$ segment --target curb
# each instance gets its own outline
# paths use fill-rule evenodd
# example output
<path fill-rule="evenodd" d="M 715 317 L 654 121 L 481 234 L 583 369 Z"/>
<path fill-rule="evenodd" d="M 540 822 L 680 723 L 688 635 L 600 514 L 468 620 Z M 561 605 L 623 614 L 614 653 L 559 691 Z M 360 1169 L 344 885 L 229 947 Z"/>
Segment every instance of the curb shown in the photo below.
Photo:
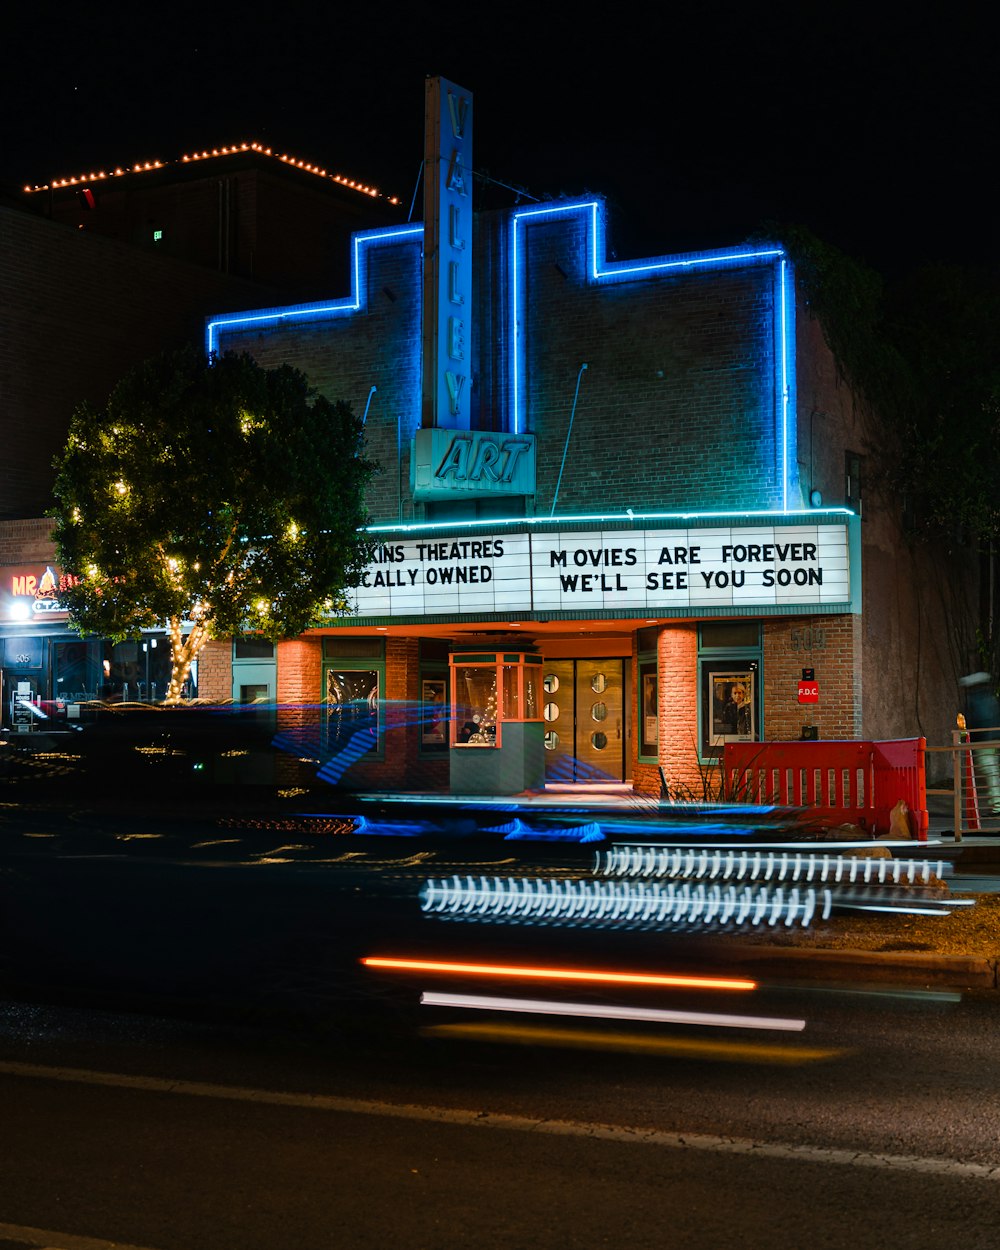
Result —
<path fill-rule="evenodd" d="M 879 980 L 891 979 L 923 984 L 949 985 L 958 988 L 998 988 L 998 960 L 968 955 L 944 955 L 922 952 L 895 952 L 851 951 L 742 946 L 727 949 L 729 958 L 740 964 L 758 963 L 767 965 L 769 972 L 779 971 L 799 977 L 822 978 L 848 972 Z"/>

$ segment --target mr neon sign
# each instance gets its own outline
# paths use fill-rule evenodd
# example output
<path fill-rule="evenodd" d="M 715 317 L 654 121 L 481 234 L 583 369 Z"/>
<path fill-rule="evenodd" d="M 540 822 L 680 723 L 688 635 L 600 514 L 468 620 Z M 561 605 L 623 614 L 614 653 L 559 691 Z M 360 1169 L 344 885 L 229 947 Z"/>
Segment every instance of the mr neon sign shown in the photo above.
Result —
<path fill-rule="evenodd" d="M 51 617 L 57 614 L 64 616 L 67 611 L 59 599 L 59 591 L 70 584 L 70 579 L 50 565 L 42 566 L 13 566 L 3 571 L 3 595 L 2 616 L 8 620 L 23 621 Z"/>

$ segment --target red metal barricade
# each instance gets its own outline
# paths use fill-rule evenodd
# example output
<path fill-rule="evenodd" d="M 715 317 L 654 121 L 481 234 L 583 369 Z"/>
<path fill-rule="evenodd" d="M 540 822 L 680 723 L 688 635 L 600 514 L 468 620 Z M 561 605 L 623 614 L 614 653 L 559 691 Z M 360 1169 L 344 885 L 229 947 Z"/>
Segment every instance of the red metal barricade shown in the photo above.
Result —
<path fill-rule="evenodd" d="M 874 837 L 889 833 L 891 811 L 900 798 L 907 803 L 912 836 L 926 841 L 929 821 L 926 798 L 925 737 L 890 741 L 806 741 L 726 743 L 724 750 L 724 769 L 728 792 L 739 800 L 811 809 L 809 814 L 832 824 L 852 823 L 870 831 Z"/>

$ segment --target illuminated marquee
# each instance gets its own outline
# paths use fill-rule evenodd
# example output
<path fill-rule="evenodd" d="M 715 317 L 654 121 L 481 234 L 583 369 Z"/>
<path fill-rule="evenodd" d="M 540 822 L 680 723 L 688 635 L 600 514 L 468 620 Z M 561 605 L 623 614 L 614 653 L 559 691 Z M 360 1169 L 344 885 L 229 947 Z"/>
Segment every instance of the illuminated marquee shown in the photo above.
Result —
<path fill-rule="evenodd" d="M 847 524 L 812 524 L 700 528 L 484 533 L 473 537 L 409 536 L 382 540 L 354 595 L 354 611 L 358 616 L 427 617 L 472 614 L 682 615 L 689 612 L 734 609 L 746 612 L 796 606 L 821 606 L 828 610 L 849 610 L 851 602 L 850 551 Z"/>

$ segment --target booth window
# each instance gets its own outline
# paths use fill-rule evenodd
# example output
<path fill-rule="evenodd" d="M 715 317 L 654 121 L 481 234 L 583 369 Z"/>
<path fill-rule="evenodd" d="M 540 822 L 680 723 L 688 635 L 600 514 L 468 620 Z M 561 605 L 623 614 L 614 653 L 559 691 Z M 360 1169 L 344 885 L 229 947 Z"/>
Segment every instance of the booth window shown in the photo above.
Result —
<path fill-rule="evenodd" d="M 477 653 L 457 653 L 451 657 L 452 676 L 451 745 L 462 747 L 500 747 L 503 722 L 540 720 L 542 715 L 539 704 L 541 657 L 527 653 Z"/>
<path fill-rule="evenodd" d="M 385 677 L 384 643 L 381 639 L 325 637 L 323 641 L 324 655 L 322 681 L 324 748 L 333 756 L 345 751 L 350 757 L 350 762 L 364 758 L 381 759 L 384 755 L 384 723 L 383 696 Z"/>
<path fill-rule="evenodd" d="M 705 761 L 720 757 L 727 742 L 759 741 L 762 735 L 761 712 L 761 636 L 759 623 L 735 621 L 703 624 L 699 629 L 699 695 L 700 753 Z"/>

